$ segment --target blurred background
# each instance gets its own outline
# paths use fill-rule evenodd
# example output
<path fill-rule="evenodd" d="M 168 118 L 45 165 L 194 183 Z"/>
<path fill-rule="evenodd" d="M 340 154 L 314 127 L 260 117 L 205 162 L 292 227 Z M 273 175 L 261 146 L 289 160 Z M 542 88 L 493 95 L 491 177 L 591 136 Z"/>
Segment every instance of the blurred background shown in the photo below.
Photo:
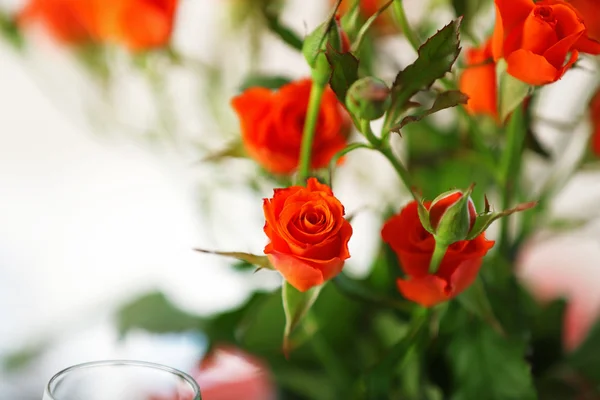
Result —
<path fill-rule="evenodd" d="M 272 184 L 257 177 L 251 161 L 234 159 L 219 167 L 202 161 L 224 150 L 238 132 L 238 122 L 228 104 L 248 69 L 300 78 L 309 72 L 301 57 L 272 36 L 261 34 L 258 47 L 257 28 L 236 8 L 236 1 L 181 0 L 171 46 L 176 52 L 170 64 L 150 55 L 131 64 L 119 51 L 109 55 L 112 74 L 110 88 L 91 76 L 71 54 L 41 35 L 32 35 L 30 46 L 17 51 L 8 39 L 0 42 L 0 361 L 0 399 L 40 400 L 44 385 L 59 369 L 89 360 L 127 358 L 158 362 L 188 371 L 200 360 L 206 343 L 198 333 L 154 335 L 135 330 L 123 338 L 115 327 L 115 313 L 123 304 L 149 293 L 163 293 L 183 311 L 205 315 L 240 305 L 256 288 L 276 288 L 281 281 L 276 273 L 237 273 L 230 260 L 194 252 L 194 247 L 261 253 L 264 245 L 261 199 L 272 194 Z M 571 306 L 568 316 L 576 327 L 569 334 L 576 342 L 600 312 L 600 218 L 600 167 L 580 172 L 551 204 L 555 216 L 584 221 L 575 233 L 540 235 L 521 257 L 522 276 L 541 297 L 568 296 Z M 402 205 L 407 200 L 386 163 L 375 155 L 356 152 L 341 169 L 336 181 L 336 192 L 351 213 L 358 210 L 348 270 L 357 277 L 364 273 L 378 241 L 380 222 L 375 211 L 382 203 Z M 540 133 L 548 147 L 564 155 L 565 166 L 578 161 L 568 155 L 588 143 L 590 124 L 582 115 L 587 98 L 567 100 L 569 95 L 595 86 L 596 77 L 583 67 L 549 88 L 540 108 Z M 302 36 L 324 19 L 329 4 L 321 0 L 289 1 L 285 5 L 282 19 Z M 402 37 L 386 38 L 379 45 L 402 66 L 416 57 Z M 533 158 L 526 171 L 533 185 L 553 172 L 560 181 L 560 170 Z M 423 2 L 408 2 L 409 17 L 418 20 L 427 9 Z M 23 6 L 24 1 L 0 1 L 0 9 L 11 13 Z M 364 177 L 363 164 L 378 170 L 377 179 Z M 565 134 L 581 137 L 565 147 Z M 452 17 L 448 12 L 436 16 L 443 23 Z M 597 66 L 588 59 L 587 67 L 592 70 Z M 245 183 L 254 178 L 252 191 Z M 382 64 L 383 76 L 391 67 Z"/>

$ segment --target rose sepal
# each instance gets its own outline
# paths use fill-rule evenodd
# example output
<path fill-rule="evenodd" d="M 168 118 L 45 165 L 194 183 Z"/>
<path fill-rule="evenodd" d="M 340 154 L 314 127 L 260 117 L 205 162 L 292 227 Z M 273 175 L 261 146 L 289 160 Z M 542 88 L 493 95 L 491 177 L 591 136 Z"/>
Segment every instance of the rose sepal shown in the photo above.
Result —
<path fill-rule="evenodd" d="M 284 280 L 282 287 L 282 301 L 286 320 L 284 332 L 283 345 L 283 352 L 287 358 L 292 347 L 290 340 L 291 335 L 306 315 L 318 297 L 324 285 L 315 286 L 305 291 L 300 291 L 295 288 L 288 282 Z"/>
<path fill-rule="evenodd" d="M 433 230 L 433 234 L 437 242 L 447 245 L 463 240 L 467 237 L 470 232 L 472 224 L 469 208 L 474 185 L 472 183 L 466 191 L 455 190 L 442 194 L 432 201 L 429 211 L 429 223 Z M 461 197 L 453 204 L 446 208 L 438 220 L 432 222 L 432 212 L 437 202 L 456 193 L 460 193 Z"/>
<path fill-rule="evenodd" d="M 485 204 L 485 209 L 483 213 L 478 214 L 474 225 L 467 237 L 466 240 L 472 240 L 481 234 L 495 221 L 500 218 L 508 216 L 514 213 L 524 211 L 532 208 L 537 205 L 537 201 L 522 203 L 510 209 L 498 212 L 492 211 L 486 197 Z"/>
<path fill-rule="evenodd" d="M 241 261 L 243 261 L 256 266 L 258 271 L 264 269 L 275 270 L 275 269 L 269 260 L 267 256 L 261 255 L 263 256 L 248 253 L 240 252 L 228 252 L 208 250 L 204 249 L 197 248 L 193 250 L 203 253 L 235 258 Z"/>

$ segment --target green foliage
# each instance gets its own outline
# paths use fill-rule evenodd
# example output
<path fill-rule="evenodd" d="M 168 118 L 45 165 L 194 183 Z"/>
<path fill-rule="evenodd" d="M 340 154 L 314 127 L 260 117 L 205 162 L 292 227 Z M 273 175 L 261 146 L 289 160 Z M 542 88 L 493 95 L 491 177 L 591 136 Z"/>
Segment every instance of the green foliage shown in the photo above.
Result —
<path fill-rule="evenodd" d="M 201 325 L 201 319 L 198 317 L 185 312 L 181 310 L 171 303 L 163 293 L 158 292 L 154 292 L 143 296 L 125 305 L 118 311 L 117 318 L 117 327 L 122 336 L 132 330 L 139 329 L 154 333 L 163 333 L 180 332 L 198 329 Z"/>
<path fill-rule="evenodd" d="M 429 88 L 437 79 L 441 78 L 450 71 L 460 52 L 459 29 L 461 20 L 457 19 L 446 26 L 429 39 L 419 48 L 417 60 L 403 70 L 399 72 L 394 81 L 392 88 L 392 102 L 383 128 L 389 130 L 397 121 L 402 113 L 406 110 L 410 100 L 417 92 Z"/>
<path fill-rule="evenodd" d="M 596 386 L 600 385 L 600 319 L 588 333 L 587 337 L 583 343 L 569 356 L 569 363 L 587 378 L 593 381 Z"/>
<path fill-rule="evenodd" d="M 2 368 L 6 373 L 15 372 L 26 367 L 37 360 L 38 358 L 42 356 L 47 349 L 49 343 L 38 343 L 40 344 L 31 345 L 9 353 L 4 355 L 2 361 Z"/>
<path fill-rule="evenodd" d="M 447 350 L 448 363 L 452 366 L 454 389 L 452 400 L 467 400 L 483 398 L 487 400 L 530 400 L 537 399 L 529 366 L 525 358 L 525 346 L 522 342 L 501 336 L 485 323 L 466 317 L 458 330 L 454 331 Z"/>
<path fill-rule="evenodd" d="M 0 11 L 0 34 L 16 49 L 21 49 L 25 46 L 25 41 L 14 18 Z"/>
<path fill-rule="evenodd" d="M 242 92 L 250 88 L 255 87 L 262 87 L 275 90 L 291 82 L 290 78 L 282 76 L 262 75 L 251 75 L 245 78 L 238 91 Z"/>
<path fill-rule="evenodd" d="M 285 43 L 294 49 L 298 50 L 302 50 L 303 44 L 303 40 L 292 30 L 288 27 L 282 24 L 279 17 L 279 14 L 272 11 L 265 7 L 263 10 L 263 14 L 267 23 L 269 30 L 281 39 Z"/>
<path fill-rule="evenodd" d="M 345 104 L 347 91 L 358 78 L 359 61 L 351 52 L 341 53 L 339 52 L 329 45 L 326 50 L 326 56 L 332 71 L 329 82 L 331 87 L 341 104 Z"/>
<path fill-rule="evenodd" d="M 456 17 L 463 17 L 464 22 L 462 28 L 462 29 L 466 30 L 470 29 L 470 26 L 474 18 L 478 13 L 485 5 L 489 5 L 489 2 L 485 0 L 453 0 L 451 1 Z"/>
<path fill-rule="evenodd" d="M 561 299 L 539 307 L 536 314 L 532 319 L 531 345 L 532 349 L 531 360 L 534 375 L 541 375 L 561 361 L 564 355 L 562 348 L 562 344 L 564 320 L 564 316 L 566 308 L 566 301 Z"/>
<path fill-rule="evenodd" d="M 423 110 L 421 113 L 404 117 L 399 124 L 394 125 L 391 129 L 392 131 L 400 133 L 400 130 L 407 124 L 421 121 L 424 118 L 436 112 L 462 104 L 466 104 L 468 100 L 468 96 L 457 90 L 451 90 L 438 93 L 432 106 L 428 109 Z"/>

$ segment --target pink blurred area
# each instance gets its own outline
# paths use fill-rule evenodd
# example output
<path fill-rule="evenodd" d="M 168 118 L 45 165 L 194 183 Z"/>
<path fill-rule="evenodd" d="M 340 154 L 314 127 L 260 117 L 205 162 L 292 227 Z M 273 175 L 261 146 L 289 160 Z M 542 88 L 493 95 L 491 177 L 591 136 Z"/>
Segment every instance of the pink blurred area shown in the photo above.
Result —
<path fill-rule="evenodd" d="M 214 349 L 201 363 L 198 369 L 192 375 L 200 386 L 203 400 L 235 400 L 239 399 L 252 400 L 270 400 L 276 397 L 275 388 L 265 364 L 259 359 L 233 347 L 222 346 Z"/>
<path fill-rule="evenodd" d="M 576 349 L 585 339 L 589 330 L 600 317 L 600 291 L 597 286 L 600 281 L 600 238 L 596 235 L 575 235 L 554 237 L 541 241 L 532 241 L 522 252 L 518 266 L 520 277 L 526 286 L 530 288 L 535 297 L 544 302 L 564 297 L 567 301 L 567 310 L 564 318 L 563 337 L 563 346 L 568 352 Z"/>
<path fill-rule="evenodd" d="M 274 400 L 277 395 L 267 367 L 261 360 L 243 351 L 231 346 L 218 346 L 207 355 L 190 375 L 194 378 L 200 387 L 202 400 Z M 172 396 L 154 396 L 147 400 L 192 400 L 193 395 L 186 392 L 176 394 Z"/>

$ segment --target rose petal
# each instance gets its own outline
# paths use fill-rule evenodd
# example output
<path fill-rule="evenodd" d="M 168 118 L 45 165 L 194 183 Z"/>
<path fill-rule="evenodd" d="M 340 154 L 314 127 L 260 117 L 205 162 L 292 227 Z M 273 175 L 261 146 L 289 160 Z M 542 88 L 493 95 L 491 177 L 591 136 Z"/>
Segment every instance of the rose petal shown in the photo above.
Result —
<path fill-rule="evenodd" d="M 400 279 L 397 280 L 397 286 L 402 295 L 407 299 L 422 305 L 426 307 L 430 307 L 437 304 L 445 301 L 449 299 L 446 289 L 448 285 L 446 281 L 434 275 L 426 275 L 428 276 L 417 278 L 411 277 L 406 280 Z"/>
<path fill-rule="evenodd" d="M 298 290 L 304 292 L 312 287 L 320 285 L 324 283 L 325 279 L 321 270 L 315 268 L 304 260 L 290 255 L 274 251 L 267 254 L 267 256 L 273 267 L 281 273 L 285 280 Z"/>
<path fill-rule="evenodd" d="M 484 258 L 481 257 L 465 260 L 456 267 L 450 278 L 451 296 L 452 297 L 461 293 L 474 282 L 481 267 L 483 259 Z"/>
<path fill-rule="evenodd" d="M 565 64 L 567 54 L 571 51 L 574 45 L 584 33 L 583 31 L 580 31 L 564 38 L 551 47 L 547 49 L 543 55 L 545 59 L 557 69 L 561 69 Z"/>
<path fill-rule="evenodd" d="M 526 83 L 533 85 L 541 85 L 553 82 L 560 78 L 559 71 L 542 56 L 538 55 L 526 50 L 520 49 L 510 54 L 506 59 L 508 65 L 507 70 L 509 74 Z"/>
<path fill-rule="evenodd" d="M 504 34 L 503 21 L 502 16 L 499 9 L 496 4 L 496 20 L 492 37 L 492 53 L 494 61 L 496 62 L 503 57 L 504 53 L 503 51 L 504 45 Z"/>
<path fill-rule="evenodd" d="M 550 47 L 557 43 L 558 39 L 559 39 L 555 30 L 549 23 L 543 20 L 534 13 L 530 13 L 524 23 L 522 41 L 520 48 L 530 51 L 536 54 L 542 54 Z"/>
<path fill-rule="evenodd" d="M 502 23 L 504 31 L 510 31 L 515 28 L 515 26 L 523 22 L 531 12 L 535 6 L 532 0 L 495 0 L 496 10 L 497 8 L 497 16 L 502 15 Z"/>

